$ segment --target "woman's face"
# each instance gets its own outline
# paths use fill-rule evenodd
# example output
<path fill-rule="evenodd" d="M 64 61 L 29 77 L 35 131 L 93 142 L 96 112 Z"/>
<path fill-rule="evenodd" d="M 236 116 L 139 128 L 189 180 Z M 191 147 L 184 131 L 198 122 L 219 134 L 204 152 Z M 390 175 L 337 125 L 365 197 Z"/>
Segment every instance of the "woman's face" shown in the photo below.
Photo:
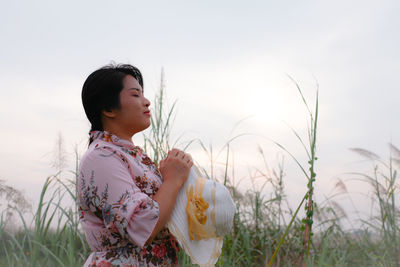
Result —
<path fill-rule="evenodd" d="M 130 75 L 126 75 L 123 81 L 124 86 L 119 95 L 120 99 L 120 108 L 113 110 L 114 116 L 113 120 L 124 133 L 131 135 L 144 130 L 150 126 L 150 113 L 149 109 L 150 101 L 144 97 L 142 88 L 138 82 L 134 77 Z"/>

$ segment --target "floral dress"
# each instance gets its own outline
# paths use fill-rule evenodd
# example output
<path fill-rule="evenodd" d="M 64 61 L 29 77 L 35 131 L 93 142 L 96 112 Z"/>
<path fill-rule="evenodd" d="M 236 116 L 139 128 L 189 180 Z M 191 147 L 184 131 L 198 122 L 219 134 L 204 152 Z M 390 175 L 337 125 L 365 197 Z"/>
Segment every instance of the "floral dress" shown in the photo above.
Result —
<path fill-rule="evenodd" d="M 84 265 L 85 267 L 110 266 L 141 266 L 177 266 L 177 254 L 179 246 L 175 238 L 167 228 L 162 229 L 149 245 L 145 245 L 159 219 L 159 207 L 157 202 L 152 199 L 163 182 L 162 176 L 156 166 L 141 148 L 126 140 L 120 139 L 116 136 L 105 131 L 94 131 L 90 133 L 93 140 L 80 162 L 77 186 L 77 197 L 80 213 L 80 217 L 87 241 L 92 251 Z"/>

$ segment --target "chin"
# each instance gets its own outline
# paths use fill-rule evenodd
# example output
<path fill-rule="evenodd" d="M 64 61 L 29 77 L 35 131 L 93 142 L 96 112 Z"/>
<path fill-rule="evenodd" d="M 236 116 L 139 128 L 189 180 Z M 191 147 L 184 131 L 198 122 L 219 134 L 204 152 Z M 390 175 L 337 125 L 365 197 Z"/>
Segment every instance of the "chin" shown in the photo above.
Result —
<path fill-rule="evenodd" d="M 146 124 L 143 126 L 142 132 L 144 130 L 145 130 L 150 127 L 151 123 L 150 122 Z"/>
<path fill-rule="evenodd" d="M 140 125 L 134 125 L 137 127 L 133 127 L 131 128 L 134 133 L 132 134 L 136 134 L 145 130 L 150 127 L 151 123 L 149 123 L 151 122 Z"/>

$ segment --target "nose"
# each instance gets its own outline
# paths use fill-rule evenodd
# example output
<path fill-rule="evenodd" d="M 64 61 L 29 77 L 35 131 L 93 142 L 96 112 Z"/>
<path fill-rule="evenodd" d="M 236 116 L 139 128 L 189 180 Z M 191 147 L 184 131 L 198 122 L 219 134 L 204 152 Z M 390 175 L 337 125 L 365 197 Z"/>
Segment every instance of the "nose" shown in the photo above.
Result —
<path fill-rule="evenodd" d="M 145 100 L 145 106 L 148 107 L 149 107 L 151 103 L 150 102 L 146 97 Z"/>

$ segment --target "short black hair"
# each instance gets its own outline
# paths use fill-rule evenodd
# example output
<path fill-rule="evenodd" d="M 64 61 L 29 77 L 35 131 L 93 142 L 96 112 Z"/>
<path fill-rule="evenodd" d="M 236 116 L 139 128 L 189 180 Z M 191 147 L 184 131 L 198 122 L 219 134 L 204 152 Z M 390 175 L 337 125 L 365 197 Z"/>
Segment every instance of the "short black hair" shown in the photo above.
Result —
<path fill-rule="evenodd" d="M 123 81 L 126 75 L 131 75 L 138 81 L 142 88 L 144 88 L 142 75 L 139 69 L 129 64 L 119 64 L 111 63 L 98 69 L 89 75 L 83 85 L 81 96 L 84 109 L 87 117 L 91 124 L 91 128 L 89 132 L 97 130 L 103 131 L 103 127 L 101 119 L 102 110 L 110 110 L 114 108 L 120 108 L 120 102 L 119 95 L 123 88 Z M 89 144 L 92 143 L 90 139 Z"/>

